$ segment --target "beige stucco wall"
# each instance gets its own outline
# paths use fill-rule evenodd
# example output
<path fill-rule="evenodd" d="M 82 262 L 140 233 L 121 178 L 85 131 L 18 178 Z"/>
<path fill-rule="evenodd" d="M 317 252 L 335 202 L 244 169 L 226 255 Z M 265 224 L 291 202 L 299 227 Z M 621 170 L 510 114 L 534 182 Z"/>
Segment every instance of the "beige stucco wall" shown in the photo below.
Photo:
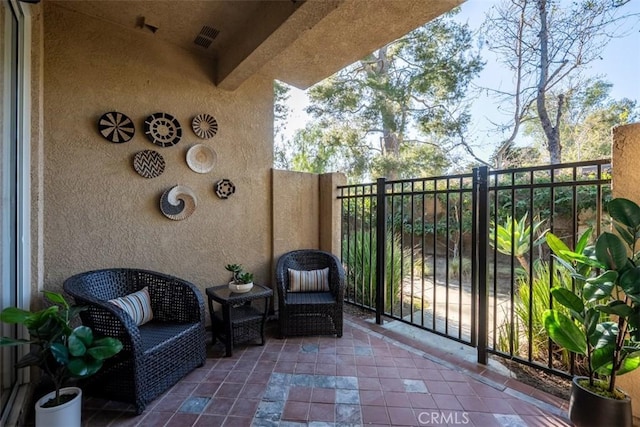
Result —
<path fill-rule="evenodd" d="M 613 172 L 612 181 L 613 197 L 623 197 L 634 201 L 640 204 L 640 173 L 638 169 L 638 159 L 640 159 L 640 123 L 614 127 L 613 132 L 612 159 L 612 168 Z M 640 369 L 617 378 L 617 385 L 626 391 L 633 399 L 632 411 L 637 422 L 640 417 Z"/>
<path fill-rule="evenodd" d="M 342 173 L 330 173 L 320 175 L 319 180 L 320 193 L 319 220 L 319 248 L 340 256 L 341 252 L 341 200 L 339 199 L 340 191 L 337 186 L 347 185 L 346 175 Z"/>
<path fill-rule="evenodd" d="M 319 207 L 320 199 L 319 176 L 315 174 L 278 170 L 273 170 L 273 254 L 276 259 L 283 254 L 292 250 L 310 248 L 319 248 L 319 234 L 318 230 L 319 218 Z"/>
<path fill-rule="evenodd" d="M 614 197 L 625 197 L 640 203 L 640 174 L 638 171 L 638 159 L 640 159 L 640 122 L 628 125 L 618 126 L 613 129 L 612 158 L 612 168 L 613 172 L 612 183 Z"/>
<path fill-rule="evenodd" d="M 346 184 L 346 176 L 341 173 L 316 174 L 279 170 L 273 170 L 273 249 L 274 259 L 289 251 L 299 249 L 320 249 L 340 255 L 340 206 L 338 186 Z"/>
<path fill-rule="evenodd" d="M 228 263 L 240 263 L 254 273 L 258 282 L 267 282 L 271 269 L 271 187 L 270 170 L 272 163 L 272 82 L 266 79 L 252 78 L 234 93 L 215 89 L 201 61 L 180 48 L 158 42 L 152 38 L 45 3 L 44 28 L 44 217 L 45 287 L 58 288 L 66 277 L 81 271 L 109 267 L 132 267 L 156 270 L 191 280 L 202 288 L 227 282 L 229 274 L 223 267 Z M 184 136 L 176 146 L 165 148 L 154 146 L 143 134 L 143 119 L 155 112 L 169 112 L 182 123 Z M 170 221 L 159 211 L 159 198 L 163 191 L 176 184 L 188 185 L 198 197 L 198 207 L 192 216 L 183 221 Z M 119 111 L 128 115 L 137 126 L 133 140 L 123 144 L 112 144 L 97 132 L 97 119 L 107 111 Z M 146 179 L 138 175 L 132 167 L 132 155 L 144 149 L 156 150 L 165 158 L 165 172 L 157 178 Z M 217 152 L 217 164 L 212 172 L 201 175 L 190 170 L 185 161 L 186 150 L 196 143 L 204 143 Z M 211 140 L 200 140 L 191 130 L 190 121 L 198 113 L 214 114 L 219 124 L 219 133 Z M 221 178 L 230 178 L 236 184 L 236 194 L 225 201 L 214 195 L 213 184 Z"/>

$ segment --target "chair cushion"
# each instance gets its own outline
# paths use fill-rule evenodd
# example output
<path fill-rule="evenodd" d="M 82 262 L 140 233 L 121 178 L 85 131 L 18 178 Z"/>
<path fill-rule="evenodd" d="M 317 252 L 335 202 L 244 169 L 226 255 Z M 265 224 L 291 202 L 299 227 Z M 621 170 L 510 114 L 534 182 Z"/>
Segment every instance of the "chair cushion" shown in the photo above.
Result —
<path fill-rule="evenodd" d="M 288 268 L 289 280 L 289 292 L 326 292 L 330 291 L 329 284 L 329 267 L 317 270 L 311 270 L 301 271 Z"/>
<path fill-rule="evenodd" d="M 143 289 L 134 293 L 122 297 L 108 300 L 113 304 L 119 307 L 129 314 L 134 321 L 138 326 L 142 325 L 153 319 L 153 314 L 150 302 L 150 297 L 148 291 L 148 287 L 144 287 Z"/>

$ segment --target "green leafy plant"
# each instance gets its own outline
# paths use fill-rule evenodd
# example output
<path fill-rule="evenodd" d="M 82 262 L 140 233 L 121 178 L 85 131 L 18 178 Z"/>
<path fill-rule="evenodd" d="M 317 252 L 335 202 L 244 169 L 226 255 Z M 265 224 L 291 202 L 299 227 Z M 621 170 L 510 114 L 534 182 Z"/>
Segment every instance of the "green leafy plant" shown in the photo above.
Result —
<path fill-rule="evenodd" d="M 89 377 L 100 370 L 104 361 L 121 351 L 122 345 L 120 340 L 111 337 L 95 338 L 91 328 L 84 326 L 72 327 L 72 322 L 85 307 L 70 306 L 61 294 L 44 290 L 44 297 L 53 304 L 47 308 L 34 312 L 14 307 L 5 308 L 0 314 L 0 321 L 9 324 L 17 324 L 24 325 L 29 333 L 30 339 L 17 339 L 9 337 L 0 337 L 0 346 L 13 346 L 31 344 L 31 351 L 19 360 L 15 366 L 21 368 L 31 366 L 39 366 L 51 379 L 55 388 L 55 397 L 49 406 L 56 406 L 62 404 L 60 390 L 69 379 Z"/>
<path fill-rule="evenodd" d="M 357 302 L 369 307 L 375 307 L 376 270 L 377 248 L 375 233 L 357 231 L 347 239 L 343 239 L 342 250 L 342 259 L 346 266 L 347 280 L 347 298 L 352 298 Z M 402 285 L 403 275 L 410 274 L 412 269 L 410 251 L 402 249 L 400 238 L 396 236 L 386 240 L 386 257 L 385 261 L 387 293 L 385 300 L 385 310 L 390 311 L 393 303 L 398 297 Z"/>
<path fill-rule="evenodd" d="M 527 220 L 528 214 L 526 212 L 520 220 L 508 216 L 503 225 L 492 223 L 490 228 L 489 243 L 493 246 L 501 253 L 515 257 L 525 271 L 529 271 L 529 264 L 525 255 L 529 252 L 531 245 L 531 238 L 532 234 L 537 234 L 544 221 L 535 221 L 530 225 Z M 544 240 L 544 232 L 540 236 L 533 241 L 533 247 L 540 245 Z"/>
<path fill-rule="evenodd" d="M 556 344 L 587 358 L 590 388 L 598 392 L 594 379 L 602 377 L 607 380 L 606 389 L 610 396 L 616 394 L 615 382 L 617 376 L 631 371 L 640 366 L 640 268 L 637 264 L 640 259 L 640 254 L 637 250 L 637 241 L 640 236 L 640 207 L 630 200 L 619 198 L 609 201 L 608 209 L 618 235 L 606 231 L 598 237 L 594 246 L 588 245 L 590 229 L 581 236 L 574 251 L 570 249 L 555 235 L 547 232 L 547 242 L 557 260 L 570 272 L 575 281 L 575 290 L 554 286 L 551 290 L 555 303 L 559 303 L 570 310 L 571 318 L 554 308 L 545 311 L 543 318 L 544 326 L 550 337 Z"/>
<path fill-rule="evenodd" d="M 248 272 L 243 271 L 242 265 L 238 264 L 229 264 L 225 266 L 225 269 L 233 273 L 232 281 L 236 283 L 244 284 L 248 284 L 253 282 L 253 274 Z"/>
<path fill-rule="evenodd" d="M 544 328 L 543 321 L 544 312 L 550 307 L 551 295 L 548 290 L 553 286 L 560 286 L 571 288 L 572 282 L 571 276 L 564 267 L 538 259 L 533 262 L 533 273 L 531 280 L 527 274 L 521 274 L 516 277 L 517 286 L 513 301 L 513 323 L 505 308 L 503 324 L 499 328 L 498 342 L 502 351 L 513 349 L 514 354 L 522 356 L 530 355 L 533 360 L 545 362 L 547 354 L 549 335 Z M 567 371 L 569 367 L 569 351 L 562 348 L 559 352 L 559 361 Z M 564 307 L 560 306 L 556 308 L 565 314 L 570 315 L 569 310 Z M 513 348 L 509 343 L 513 341 Z M 553 278 L 553 284 L 549 283 Z"/>

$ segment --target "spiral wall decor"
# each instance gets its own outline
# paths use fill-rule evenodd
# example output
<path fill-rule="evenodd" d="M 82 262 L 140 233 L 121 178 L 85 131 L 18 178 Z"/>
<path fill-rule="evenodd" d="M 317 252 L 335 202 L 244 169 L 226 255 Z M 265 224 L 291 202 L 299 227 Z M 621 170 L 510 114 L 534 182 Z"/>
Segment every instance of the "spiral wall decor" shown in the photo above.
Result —
<path fill-rule="evenodd" d="M 189 187 L 181 185 L 176 185 L 163 193 L 160 200 L 160 208 L 163 214 L 168 218 L 174 220 L 183 220 L 189 217 L 195 210 L 197 206 L 197 199 L 194 192 Z"/>

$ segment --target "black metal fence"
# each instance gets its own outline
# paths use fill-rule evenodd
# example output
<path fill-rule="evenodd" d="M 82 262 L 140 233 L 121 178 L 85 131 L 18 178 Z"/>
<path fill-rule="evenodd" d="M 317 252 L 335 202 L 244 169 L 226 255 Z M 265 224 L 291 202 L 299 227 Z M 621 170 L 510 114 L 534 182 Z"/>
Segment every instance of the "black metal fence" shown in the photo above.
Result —
<path fill-rule="evenodd" d="M 603 215 L 604 202 L 610 197 L 610 160 L 596 161 L 496 171 L 479 168 L 469 174 L 391 181 L 381 178 L 374 183 L 340 186 L 340 197 L 342 204 L 342 257 L 347 273 L 346 301 L 375 313 L 378 323 L 386 316 L 476 347 L 479 361 L 485 364 L 488 353 L 561 374 L 576 372 L 575 360 L 554 350 L 540 323 L 541 312 L 550 306 L 549 287 L 558 280 L 569 280 L 554 264 L 542 237 L 548 229 L 573 247 L 580 233 L 588 227 L 594 227 L 596 236 L 607 219 Z"/>

